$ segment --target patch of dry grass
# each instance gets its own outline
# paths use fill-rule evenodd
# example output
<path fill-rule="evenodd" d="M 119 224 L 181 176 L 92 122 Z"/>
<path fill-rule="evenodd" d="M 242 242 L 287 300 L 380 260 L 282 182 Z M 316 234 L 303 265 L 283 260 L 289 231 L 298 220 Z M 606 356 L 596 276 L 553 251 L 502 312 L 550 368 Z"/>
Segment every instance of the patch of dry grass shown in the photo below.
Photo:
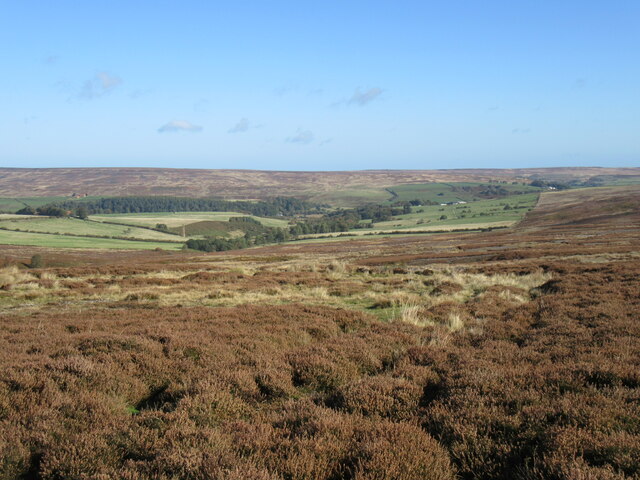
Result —
<path fill-rule="evenodd" d="M 11 288 L 12 286 L 33 280 L 34 278 L 33 276 L 19 269 L 15 266 L 11 266 L 0 269 L 0 288 L 4 289 Z"/>

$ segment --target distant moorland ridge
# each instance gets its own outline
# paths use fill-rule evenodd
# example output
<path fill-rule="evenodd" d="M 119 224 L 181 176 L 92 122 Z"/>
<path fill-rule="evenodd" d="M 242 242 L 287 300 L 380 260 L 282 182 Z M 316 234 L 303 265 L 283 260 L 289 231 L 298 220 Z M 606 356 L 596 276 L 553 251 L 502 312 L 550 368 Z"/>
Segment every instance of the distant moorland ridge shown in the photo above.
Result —
<path fill-rule="evenodd" d="M 640 168 L 563 167 L 558 168 L 426 170 L 374 170 L 319 172 L 151 168 L 47 168 L 39 169 L 17 168 L 0 168 L 0 197 L 65 196 L 75 193 L 99 196 L 156 195 L 199 197 L 218 197 L 234 199 L 257 199 L 276 196 L 293 196 L 310 198 L 319 194 L 352 188 L 380 188 L 402 184 L 436 182 L 475 182 L 529 180 L 540 178 L 557 181 L 582 181 L 601 176 L 640 176 Z"/>

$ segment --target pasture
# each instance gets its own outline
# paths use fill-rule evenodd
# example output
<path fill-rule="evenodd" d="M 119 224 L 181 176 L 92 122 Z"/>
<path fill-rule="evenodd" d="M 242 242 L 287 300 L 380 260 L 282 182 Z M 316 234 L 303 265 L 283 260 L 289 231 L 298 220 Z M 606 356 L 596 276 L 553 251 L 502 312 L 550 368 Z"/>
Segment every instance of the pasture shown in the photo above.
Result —
<path fill-rule="evenodd" d="M 184 213 L 163 213 L 116 215 L 92 215 L 87 221 L 75 218 L 37 217 L 6 214 L 0 216 L 0 244 L 11 245 L 40 246 L 62 248 L 129 249 L 154 249 L 159 248 L 173 250 L 181 248 L 187 239 L 213 235 L 227 238 L 244 235 L 242 223 L 237 226 L 229 224 L 228 219 L 236 217 L 251 217 L 266 226 L 287 227 L 288 221 L 282 219 L 255 217 L 232 212 L 188 212 Z M 154 230 L 157 224 L 165 224 L 173 233 Z M 186 237 L 181 237 L 182 226 L 185 226 Z"/>
<path fill-rule="evenodd" d="M 181 227 L 192 223 L 208 221 L 226 222 L 233 217 L 250 217 L 258 221 L 264 226 L 284 228 L 288 224 L 287 220 L 275 218 L 268 218 L 248 215 L 236 212 L 162 212 L 158 213 L 113 214 L 90 215 L 90 219 L 100 222 L 112 222 L 133 225 L 137 225 L 150 227 L 154 227 L 158 224 L 164 224 L 171 228 Z"/>
<path fill-rule="evenodd" d="M 229 225 L 229 218 L 249 217 L 268 227 L 288 228 L 289 220 L 282 218 L 266 218 L 246 215 L 235 212 L 165 212 L 161 213 L 115 214 L 91 215 L 88 219 L 18 216 L 5 215 L 0 217 L 0 244 L 80 248 L 120 248 L 151 249 L 158 248 L 157 242 L 174 242 L 164 248 L 176 249 L 190 238 L 202 238 L 208 236 L 227 238 L 242 236 L 250 225 Z M 410 234 L 418 232 L 435 233 L 457 230 L 477 230 L 510 226 L 519 221 L 535 204 L 538 194 L 532 193 L 499 199 L 483 200 L 456 205 L 428 205 L 411 207 L 411 213 L 399 215 L 388 221 L 376 222 L 372 228 L 353 229 L 348 234 L 360 236 L 404 232 Z M 316 238 L 330 238 L 341 234 L 333 233 L 306 236 Z M 159 225 L 166 225 L 170 232 L 152 230 Z M 134 244 L 125 240 L 141 240 Z M 100 241 L 91 237 L 99 237 L 105 241 Z M 301 240 L 307 242 L 314 240 Z"/>
<path fill-rule="evenodd" d="M 325 203 L 337 208 L 350 208 L 369 203 L 380 204 L 388 201 L 393 195 L 383 187 L 354 186 L 350 188 L 339 190 L 332 190 L 311 196 L 310 200 L 316 203 L 325 204 Z"/>
<path fill-rule="evenodd" d="M 538 198 L 538 193 L 533 193 L 492 200 L 482 200 L 456 205 L 428 205 L 411 207 L 411 213 L 396 216 L 393 220 L 375 223 L 372 230 L 377 231 L 404 229 L 424 229 L 428 230 L 458 228 L 487 228 L 493 226 L 505 226 L 510 225 L 522 219 L 526 213 L 532 209 Z"/>
<path fill-rule="evenodd" d="M 184 241 L 178 236 L 139 227 L 109 224 L 83 220 L 75 218 L 56 218 L 24 217 L 5 220 L 0 219 L 0 229 L 35 233 L 66 234 L 81 236 L 95 236 L 111 238 L 113 237 L 174 242 L 180 242 Z"/>
<path fill-rule="evenodd" d="M 494 197 L 504 197 L 539 192 L 543 189 L 525 184 L 515 182 L 515 184 L 507 183 L 453 182 L 451 183 L 434 183 L 403 185 L 387 188 L 395 195 L 389 202 L 404 201 L 410 201 L 415 199 L 440 203 L 457 202 L 461 201 L 472 202 Z"/>
<path fill-rule="evenodd" d="M 35 208 L 46 205 L 50 203 L 59 202 L 69 200 L 69 197 L 57 196 L 44 196 L 40 197 L 36 196 L 37 197 L 18 197 L 14 198 L 8 197 L 0 197 L 0 212 L 13 213 L 27 206 Z M 96 197 L 86 197 L 89 198 L 98 198 Z"/>
<path fill-rule="evenodd" d="M 158 248 L 168 250 L 177 250 L 182 248 L 183 243 L 148 241 L 144 240 L 140 241 L 106 238 L 101 237 L 97 238 L 78 236 L 69 236 L 57 234 L 18 232 L 4 230 L 0 230 L 0 245 L 9 245 L 34 246 L 52 248 L 110 249 L 133 250 L 149 250 Z"/>

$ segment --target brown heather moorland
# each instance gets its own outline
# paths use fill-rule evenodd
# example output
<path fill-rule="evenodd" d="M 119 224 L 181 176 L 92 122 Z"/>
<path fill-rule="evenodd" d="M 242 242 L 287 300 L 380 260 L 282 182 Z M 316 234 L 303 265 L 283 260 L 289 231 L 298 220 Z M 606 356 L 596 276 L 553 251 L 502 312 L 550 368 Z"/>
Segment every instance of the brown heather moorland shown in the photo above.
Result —
<path fill-rule="evenodd" d="M 575 180 L 583 181 L 597 176 L 640 176 L 640 168 L 563 167 L 559 168 L 505 169 L 411 170 L 374 170 L 334 172 L 302 172 L 243 170 L 226 170 L 147 168 L 50 168 L 36 169 L 0 168 L 0 197 L 68 196 L 74 193 L 89 193 L 94 196 L 162 195 L 193 197 L 211 197 L 241 199 L 260 199 L 278 196 L 295 196 L 301 198 L 313 198 L 326 193 L 354 189 L 380 189 L 397 185 L 436 182 L 478 182 L 524 180 L 540 177 L 563 182 Z"/>
<path fill-rule="evenodd" d="M 640 190 L 636 187 L 549 192 L 518 227 L 494 232 L 409 236 L 273 246 L 226 253 L 61 251 L 21 247 L 2 247 L 0 275 L 0 479 L 253 479 L 257 480 L 342 479 L 640 479 Z M 34 253 L 42 256 L 45 268 L 23 269 Z"/>

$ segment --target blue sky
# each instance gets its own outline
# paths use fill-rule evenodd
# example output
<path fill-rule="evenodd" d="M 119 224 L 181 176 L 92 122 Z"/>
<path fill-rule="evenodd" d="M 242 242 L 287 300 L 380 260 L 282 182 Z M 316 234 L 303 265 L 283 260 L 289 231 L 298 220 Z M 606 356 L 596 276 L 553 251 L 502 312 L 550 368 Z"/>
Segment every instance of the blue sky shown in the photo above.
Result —
<path fill-rule="evenodd" d="M 265 2 L 171 1 L 0 1 L 0 40 L 2 47 L 0 85 L 0 167 L 128 166 L 292 170 L 408 169 L 561 166 L 639 166 L 640 151 L 640 2 L 636 1 L 381 1 Z"/>

